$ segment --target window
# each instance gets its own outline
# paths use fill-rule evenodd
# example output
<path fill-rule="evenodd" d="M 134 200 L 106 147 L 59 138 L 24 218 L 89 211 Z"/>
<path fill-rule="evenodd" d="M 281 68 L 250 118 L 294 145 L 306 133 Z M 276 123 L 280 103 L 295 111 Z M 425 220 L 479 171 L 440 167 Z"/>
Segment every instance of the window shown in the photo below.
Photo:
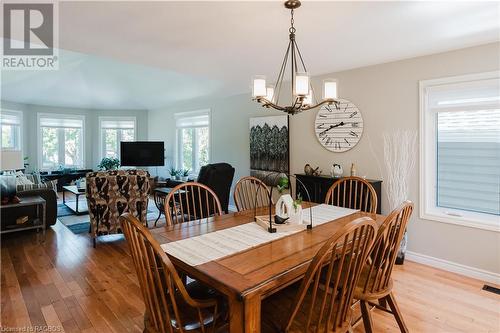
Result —
<path fill-rule="evenodd" d="M 425 81 L 420 82 L 421 107 L 420 116 L 421 163 L 420 167 L 421 177 L 421 217 L 429 219 L 491 230 L 500 231 L 500 71 L 480 74 Z"/>
<path fill-rule="evenodd" d="M 120 158 L 120 142 L 125 141 L 135 141 L 136 127 L 136 117 L 99 117 L 100 127 L 101 157 Z"/>
<path fill-rule="evenodd" d="M 1 132 L 1 136 L 0 140 L 2 149 L 13 150 L 22 150 L 22 120 L 23 114 L 19 111 L 1 110 L 0 115 Z"/>
<path fill-rule="evenodd" d="M 175 115 L 176 123 L 177 145 L 176 162 L 177 168 L 190 170 L 192 174 L 197 174 L 201 167 L 209 163 L 210 157 L 210 110 L 205 110 L 201 111 L 189 112 Z"/>
<path fill-rule="evenodd" d="M 84 116 L 73 116 L 50 114 L 38 114 L 39 134 L 39 164 L 42 169 L 54 169 L 60 166 L 67 167 L 83 167 L 84 163 Z"/>

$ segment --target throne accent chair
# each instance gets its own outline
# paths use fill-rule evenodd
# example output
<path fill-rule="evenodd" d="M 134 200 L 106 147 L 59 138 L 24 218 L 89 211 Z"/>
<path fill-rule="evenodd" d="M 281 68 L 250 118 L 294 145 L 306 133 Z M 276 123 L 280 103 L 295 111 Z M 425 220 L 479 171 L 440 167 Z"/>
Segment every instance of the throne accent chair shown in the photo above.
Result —
<path fill-rule="evenodd" d="M 119 218 L 123 213 L 128 213 L 135 217 L 147 226 L 147 210 L 149 194 L 150 193 L 149 172 L 142 170 L 114 170 L 108 171 L 91 172 L 87 174 L 86 179 L 87 189 L 86 194 L 91 225 L 90 226 L 94 248 L 96 245 L 96 237 L 104 234 L 121 233 Z"/>

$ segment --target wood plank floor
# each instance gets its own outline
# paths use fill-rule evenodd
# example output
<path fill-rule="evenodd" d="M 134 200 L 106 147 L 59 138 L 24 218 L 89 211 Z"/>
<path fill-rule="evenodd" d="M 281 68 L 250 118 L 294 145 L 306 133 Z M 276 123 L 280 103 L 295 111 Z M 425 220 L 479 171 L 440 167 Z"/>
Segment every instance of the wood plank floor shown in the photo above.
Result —
<path fill-rule="evenodd" d="M 61 327 L 65 332 L 138 332 L 142 330 L 142 314 L 144 310 L 141 293 L 125 241 L 121 235 L 109 236 L 100 239 L 97 249 L 92 248 L 90 239 L 87 234 L 75 235 L 59 222 L 48 230 L 45 244 L 37 244 L 35 232 L 15 233 L 2 236 L 1 253 L 1 326 L 3 330 L 10 327 L 43 326 Z M 393 276 L 397 300 L 411 332 L 500 332 L 500 296 L 481 290 L 483 282 L 407 261 L 404 266 L 397 266 Z M 399 332 L 395 321 L 391 316 L 377 310 L 373 312 L 376 332 Z M 362 326 L 357 326 L 355 332 L 364 332 Z"/>

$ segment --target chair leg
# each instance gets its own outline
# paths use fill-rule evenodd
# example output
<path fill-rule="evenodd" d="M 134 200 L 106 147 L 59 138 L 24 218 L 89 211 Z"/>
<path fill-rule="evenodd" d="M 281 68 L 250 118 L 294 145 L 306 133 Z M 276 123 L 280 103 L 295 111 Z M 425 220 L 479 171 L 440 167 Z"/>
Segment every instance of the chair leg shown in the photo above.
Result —
<path fill-rule="evenodd" d="M 393 293 L 392 292 L 386 296 L 385 299 L 387 300 L 388 304 L 392 311 L 394 315 L 399 327 L 401 332 L 406 333 L 410 332 L 404 322 L 401 312 L 398 306 L 394 297 Z"/>
<path fill-rule="evenodd" d="M 385 298 L 382 298 L 378 300 L 379 305 L 382 307 L 387 308 L 387 302 Z"/>
<path fill-rule="evenodd" d="M 361 299 L 360 304 L 361 312 L 363 320 L 364 327 L 366 333 L 372 333 L 373 331 L 373 324 L 371 316 L 369 304 Z"/>

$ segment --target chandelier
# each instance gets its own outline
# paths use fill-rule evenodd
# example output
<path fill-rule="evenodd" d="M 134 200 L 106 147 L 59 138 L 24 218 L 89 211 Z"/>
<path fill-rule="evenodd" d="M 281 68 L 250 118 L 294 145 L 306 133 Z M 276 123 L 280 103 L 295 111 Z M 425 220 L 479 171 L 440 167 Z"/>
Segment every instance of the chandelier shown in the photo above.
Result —
<path fill-rule="evenodd" d="M 316 102 L 314 93 L 307 70 L 300 51 L 296 41 L 295 34 L 296 30 L 294 26 L 294 10 L 301 6 L 300 0 L 288 0 L 283 4 L 286 8 L 291 10 L 291 25 L 289 29 L 289 41 L 281 67 L 275 85 L 266 85 L 266 77 L 262 75 L 258 75 L 254 76 L 252 94 L 253 100 L 261 103 L 263 107 L 270 108 L 286 112 L 292 115 L 324 105 L 338 104 L 337 95 L 337 81 L 329 79 L 323 81 L 323 98 L 321 102 Z M 284 79 L 288 64 L 292 68 L 287 70 L 291 72 L 291 97 L 292 104 L 288 106 L 283 106 L 279 104 L 279 100 Z"/>

